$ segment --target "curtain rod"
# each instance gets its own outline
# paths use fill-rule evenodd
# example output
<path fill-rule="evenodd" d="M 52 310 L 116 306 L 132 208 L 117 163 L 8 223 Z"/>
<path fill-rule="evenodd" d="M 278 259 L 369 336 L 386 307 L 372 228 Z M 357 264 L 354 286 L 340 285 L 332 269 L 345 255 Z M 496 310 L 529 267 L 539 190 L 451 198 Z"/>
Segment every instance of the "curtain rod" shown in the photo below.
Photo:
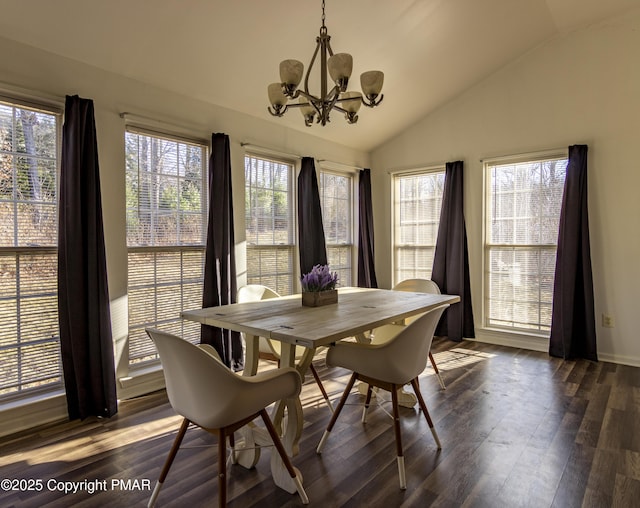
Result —
<path fill-rule="evenodd" d="M 501 160 L 505 160 L 527 158 L 543 158 L 549 156 L 554 156 L 560 154 L 560 153 L 565 154 L 568 152 L 568 146 L 563 148 L 555 148 L 537 151 L 525 152 L 514 154 L 502 155 L 490 157 L 485 157 L 478 160 L 482 163 L 491 162 L 497 162 Z"/>
<path fill-rule="evenodd" d="M 325 163 L 332 166 L 336 166 L 351 170 L 355 172 L 360 170 L 364 168 L 364 166 L 357 166 L 340 162 L 333 161 L 325 159 L 317 159 L 318 164 L 319 163 Z"/>
<path fill-rule="evenodd" d="M 408 173 L 423 171 L 430 171 L 442 168 L 444 168 L 447 162 L 438 162 L 436 163 L 432 163 L 420 165 L 416 165 L 400 167 L 392 169 L 387 171 L 387 174 Z M 455 160 L 461 160 L 460 158 Z"/>
<path fill-rule="evenodd" d="M 119 113 L 119 117 L 129 124 L 140 128 L 149 130 L 160 129 L 161 133 L 169 134 L 187 141 L 200 143 L 208 145 L 211 140 L 200 137 L 201 128 L 196 127 L 195 125 L 191 126 L 158 119 L 126 111 Z"/>
<path fill-rule="evenodd" d="M 42 91 L 18 86 L 8 83 L 0 81 L 0 96 L 8 100 L 18 100 L 28 106 L 39 108 L 56 108 L 63 112 L 65 105 L 65 98 Z"/>
<path fill-rule="evenodd" d="M 241 147 L 248 147 L 256 149 L 256 151 L 263 153 L 272 155 L 298 159 L 302 159 L 304 157 L 298 154 L 297 154 L 280 151 L 271 148 L 258 145 L 248 142 L 240 142 Z M 339 166 L 352 170 L 358 170 L 362 168 L 349 164 L 329 160 L 325 159 L 318 159 L 314 158 L 318 163 L 324 162 L 330 165 Z"/>
<path fill-rule="evenodd" d="M 280 151 L 271 148 L 258 145 L 248 142 L 241 142 L 240 145 L 242 147 L 248 147 L 256 149 L 258 152 L 270 155 L 296 159 L 302 159 L 301 155 Z"/>

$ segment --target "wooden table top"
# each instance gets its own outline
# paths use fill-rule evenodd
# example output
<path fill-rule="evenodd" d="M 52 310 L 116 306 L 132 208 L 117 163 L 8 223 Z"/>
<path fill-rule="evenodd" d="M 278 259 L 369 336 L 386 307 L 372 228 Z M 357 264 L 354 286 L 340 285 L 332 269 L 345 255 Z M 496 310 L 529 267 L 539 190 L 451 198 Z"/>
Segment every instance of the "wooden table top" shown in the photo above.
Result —
<path fill-rule="evenodd" d="M 460 301 L 459 296 L 408 292 L 379 289 L 349 288 L 340 288 L 338 303 L 317 307 L 301 306 L 301 294 L 252 302 L 239 303 L 181 312 L 182 318 L 221 328 L 237 331 L 312 348 L 330 344 L 338 340 L 357 335 L 382 325 L 431 310 L 443 304 L 452 304 Z"/>

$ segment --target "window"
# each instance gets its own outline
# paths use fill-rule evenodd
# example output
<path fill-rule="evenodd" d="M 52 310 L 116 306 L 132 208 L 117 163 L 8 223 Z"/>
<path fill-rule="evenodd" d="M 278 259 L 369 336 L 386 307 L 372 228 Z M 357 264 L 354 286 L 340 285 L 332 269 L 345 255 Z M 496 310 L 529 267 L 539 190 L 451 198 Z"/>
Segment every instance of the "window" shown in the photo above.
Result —
<path fill-rule="evenodd" d="M 245 155 L 245 206 L 247 257 L 247 284 L 264 284 L 282 295 L 294 293 L 294 231 L 292 185 L 294 168 L 293 164 L 251 155 Z"/>
<path fill-rule="evenodd" d="M 484 307 L 485 326 L 545 334 L 550 333 L 553 284 L 559 223 L 567 161 L 566 156 L 533 160 L 503 160 L 485 163 L 486 185 L 485 263 Z"/>
<path fill-rule="evenodd" d="M 153 134 L 129 128 L 125 136 L 128 269 L 129 358 L 130 366 L 158 359 L 155 348 L 146 335 L 145 328 L 151 326 L 173 333 L 193 342 L 200 342 L 200 325 L 180 319 L 180 311 L 201 306 L 206 235 L 206 193 L 205 184 L 207 149 L 205 144 Z"/>
<path fill-rule="evenodd" d="M 348 174 L 340 174 L 324 171 L 319 171 L 319 190 L 322 212 L 328 262 L 332 271 L 337 272 L 339 277 L 339 285 L 343 287 L 352 286 L 353 272 L 353 219 L 352 215 L 353 205 L 353 177 Z"/>
<path fill-rule="evenodd" d="M 394 257 L 394 284 L 410 278 L 431 278 L 432 269 L 440 217 L 445 173 L 443 167 L 436 170 L 409 174 L 398 174 L 394 176 L 394 227 L 393 231 Z"/>
<path fill-rule="evenodd" d="M 34 392 L 63 388 L 59 336 L 57 301 L 57 172 L 59 157 L 58 151 L 61 117 L 59 112 L 30 108 L 17 103 L 0 100 L 0 401 L 23 396 Z"/>

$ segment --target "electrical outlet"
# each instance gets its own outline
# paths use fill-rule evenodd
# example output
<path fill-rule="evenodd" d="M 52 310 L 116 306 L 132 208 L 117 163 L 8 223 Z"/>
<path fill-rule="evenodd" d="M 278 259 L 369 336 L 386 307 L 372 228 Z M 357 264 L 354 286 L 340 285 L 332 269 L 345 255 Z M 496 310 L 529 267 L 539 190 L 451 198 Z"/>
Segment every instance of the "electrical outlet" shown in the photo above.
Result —
<path fill-rule="evenodd" d="M 608 314 L 604 313 L 602 315 L 602 326 L 604 327 L 611 328 L 615 327 L 615 320 L 613 316 L 613 315 Z"/>

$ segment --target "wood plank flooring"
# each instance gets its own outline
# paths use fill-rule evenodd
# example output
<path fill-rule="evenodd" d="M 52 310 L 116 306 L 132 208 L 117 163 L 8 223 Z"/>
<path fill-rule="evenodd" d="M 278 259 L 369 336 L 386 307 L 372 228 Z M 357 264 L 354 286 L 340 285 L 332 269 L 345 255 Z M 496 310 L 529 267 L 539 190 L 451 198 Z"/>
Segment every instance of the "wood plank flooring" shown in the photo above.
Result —
<path fill-rule="evenodd" d="M 422 390 L 444 447 L 439 453 L 421 412 L 402 408 L 401 415 L 408 490 L 399 490 L 392 422 L 383 409 L 390 410 L 387 401 L 372 407 L 366 426 L 360 423 L 362 397 L 355 389 L 320 457 L 314 451 L 330 415 L 310 375 L 302 391 L 305 425 L 299 453 L 292 461 L 301 470 L 312 507 L 625 507 L 640 506 L 640 369 L 602 362 L 574 361 L 565 362 L 541 353 L 466 341 L 459 344 L 436 339 L 433 351 L 448 388 L 441 390 L 430 366 L 420 378 Z M 49 426 L 0 440 L 0 479 L 43 480 L 41 491 L 0 490 L 0 507 L 144 507 L 150 494 L 145 480 L 153 487 L 180 422 L 162 391 L 134 400 L 121 402 L 119 414 L 111 419 L 92 419 Z M 215 438 L 198 429 L 190 429 L 159 497 L 157 507 L 217 506 L 216 453 Z M 266 449 L 254 470 L 231 467 L 228 491 L 229 507 L 302 507 L 298 496 L 288 494 L 273 485 L 268 464 L 271 450 Z M 321 360 L 315 364 L 332 398 L 338 398 L 350 373 L 326 368 Z M 77 482 L 79 492 L 61 492 L 65 482 Z M 131 480 L 114 488 L 111 480 Z"/>

